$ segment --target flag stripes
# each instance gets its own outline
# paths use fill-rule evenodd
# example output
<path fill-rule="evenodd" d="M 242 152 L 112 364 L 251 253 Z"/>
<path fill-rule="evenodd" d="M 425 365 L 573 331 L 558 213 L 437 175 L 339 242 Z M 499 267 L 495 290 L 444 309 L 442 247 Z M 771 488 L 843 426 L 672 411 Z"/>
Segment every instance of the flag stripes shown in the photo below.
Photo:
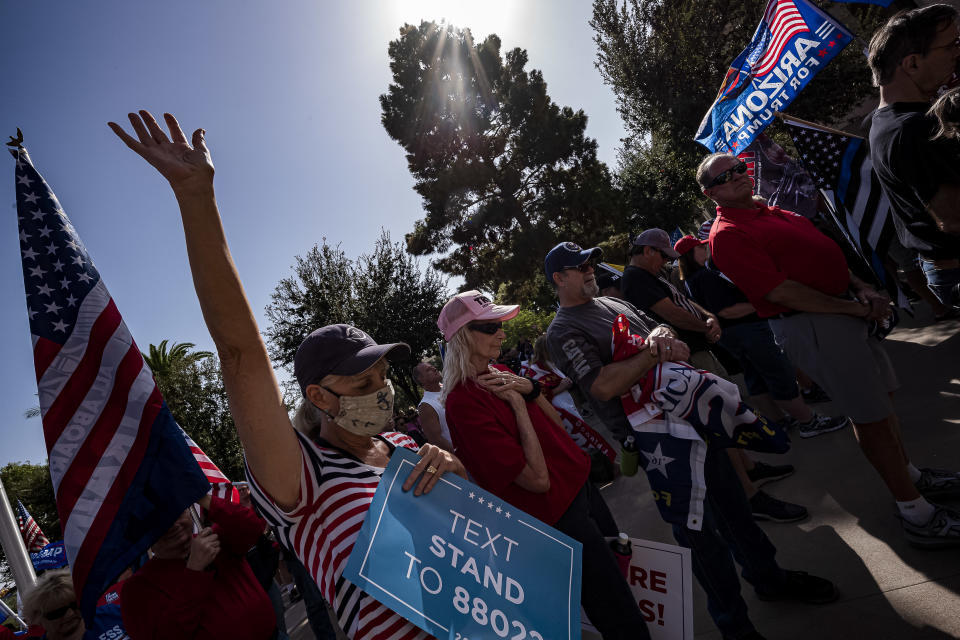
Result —
<path fill-rule="evenodd" d="M 759 76 L 764 75 L 772 70 L 776 65 L 785 46 L 793 36 L 809 31 L 803 18 L 792 0 L 774 0 L 768 6 L 764 16 L 764 20 L 768 26 L 771 34 L 771 40 L 767 47 L 764 55 L 753 67 L 752 75 Z"/>

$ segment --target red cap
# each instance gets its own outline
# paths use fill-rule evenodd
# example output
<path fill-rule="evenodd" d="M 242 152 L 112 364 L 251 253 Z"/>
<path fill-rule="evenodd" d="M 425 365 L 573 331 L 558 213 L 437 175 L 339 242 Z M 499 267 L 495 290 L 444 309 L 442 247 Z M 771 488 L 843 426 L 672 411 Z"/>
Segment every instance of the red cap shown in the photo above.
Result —
<path fill-rule="evenodd" d="M 681 255 L 685 254 L 696 246 L 707 244 L 708 240 L 702 240 L 702 241 L 691 235 L 686 235 L 679 239 L 674 246 L 674 250 Z"/>

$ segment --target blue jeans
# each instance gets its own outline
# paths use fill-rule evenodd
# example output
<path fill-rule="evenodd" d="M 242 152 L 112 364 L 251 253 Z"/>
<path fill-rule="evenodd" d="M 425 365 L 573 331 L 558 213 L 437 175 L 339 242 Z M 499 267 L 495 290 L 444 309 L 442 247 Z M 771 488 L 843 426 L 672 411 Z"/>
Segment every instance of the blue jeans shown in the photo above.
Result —
<path fill-rule="evenodd" d="M 933 262 L 920 257 L 920 264 L 927 280 L 928 287 L 941 302 L 948 307 L 960 305 L 960 268 L 944 269 L 936 269 Z"/>
<path fill-rule="evenodd" d="M 695 531 L 679 524 L 672 527 L 677 543 L 692 550 L 693 572 L 707 595 L 709 613 L 725 638 L 736 638 L 755 630 L 747 615 L 747 606 L 740 593 L 740 583 L 733 560 L 742 567 L 742 577 L 759 591 L 774 594 L 783 589 L 785 574 L 775 560 L 776 549 L 753 519 L 752 512 L 739 480 L 731 464 L 726 450 L 718 447 L 708 447 L 704 469 L 707 490 L 702 531 Z"/>
<path fill-rule="evenodd" d="M 724 327 L 719 343 L 740 361 L 743 368 L 746 385 L 751 395 L 760 395 L 768 391 L 775 400 L 792 400 L 799 395 L 794 367 L 777 342 L 767 320 L 757 322 L 747 322 Z"/>

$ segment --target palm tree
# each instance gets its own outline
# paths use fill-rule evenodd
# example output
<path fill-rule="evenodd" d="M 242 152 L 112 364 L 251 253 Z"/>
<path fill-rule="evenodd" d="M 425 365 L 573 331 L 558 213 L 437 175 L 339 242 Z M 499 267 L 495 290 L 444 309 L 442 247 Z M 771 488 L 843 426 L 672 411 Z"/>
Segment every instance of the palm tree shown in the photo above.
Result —
<path fill-rule="evenodd" d="M 205 351 L 191 351 L 194 347 L 195 343 L 172 343 L 168 351 L 168 340 L 163 340 L 158 346 L 151 343 L 149 347 L 149 353 L 142 353 L 144 360 L 157 378 L 163 378 L 172 371 L 186 367 L 206 358 L 213 356 L 213 352 Z"/>

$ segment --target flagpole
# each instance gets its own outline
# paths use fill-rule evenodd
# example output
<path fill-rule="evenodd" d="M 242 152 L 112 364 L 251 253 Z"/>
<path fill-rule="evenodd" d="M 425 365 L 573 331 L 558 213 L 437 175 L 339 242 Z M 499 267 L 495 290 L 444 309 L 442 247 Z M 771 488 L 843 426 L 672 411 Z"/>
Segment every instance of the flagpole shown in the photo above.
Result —
<path fill-rule="evenodd" d="M 0 482 L 0 542 L 6 555 L 7 560 L 13 572 L 18 591 L 22 598 L 26 598 L 36 585 L 36 575 L 13 511 L 1 480 Z"/>
<path fill-rule="evenodd" d="M 7 617 L 11 618 L 17 622 L 23 629 L 27 629 L 28 625 L 5 603 L 0 598 L 0 609 Z"/>
<path fill-rule="evenodd" d="M 808 121 L 777 111 L 774 115 L 785 122 L 792 122 L 823 131 L 851 138 L 863 139 L 862 137 L 820 124 Z"/>

